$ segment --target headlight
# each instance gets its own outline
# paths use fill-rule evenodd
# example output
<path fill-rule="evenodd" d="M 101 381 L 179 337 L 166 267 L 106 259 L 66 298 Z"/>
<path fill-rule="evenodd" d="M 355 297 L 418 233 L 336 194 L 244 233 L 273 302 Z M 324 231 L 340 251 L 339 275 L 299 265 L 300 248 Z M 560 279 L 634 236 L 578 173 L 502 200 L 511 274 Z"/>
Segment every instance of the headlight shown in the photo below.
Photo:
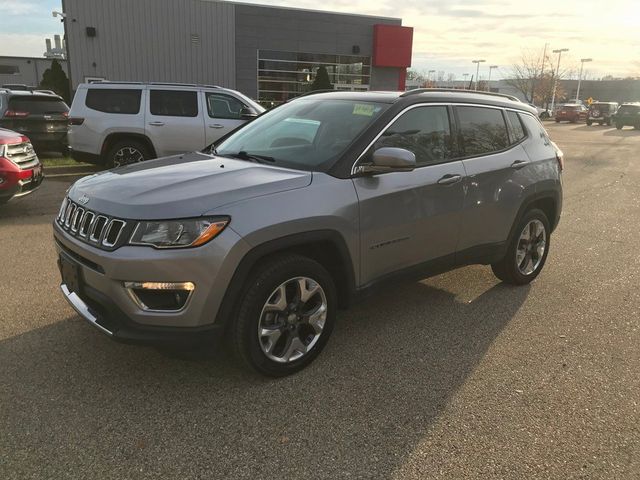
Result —
<path fill-rule="evenodd" d="M 129 242 L 133 245 L 147 245 L 159 248 L 183 248 L 203 245 L 214 238 L 223 231 L 230 221 L 229 217 L 210 217 L 208 218 L 200 218 L 177 220 L 142 221 L 137 224 Z"/>

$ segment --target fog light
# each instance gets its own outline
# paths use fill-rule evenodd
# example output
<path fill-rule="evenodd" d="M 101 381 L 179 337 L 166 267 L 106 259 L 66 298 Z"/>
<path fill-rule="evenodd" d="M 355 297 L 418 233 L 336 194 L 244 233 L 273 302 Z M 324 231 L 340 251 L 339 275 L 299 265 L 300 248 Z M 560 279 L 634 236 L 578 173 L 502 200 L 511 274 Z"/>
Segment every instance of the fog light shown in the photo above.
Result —
<path fill-rule="evenodd" d="M 191 282 L 125 282 L 124 285 L 133 301 L 143 310 L 152 311 L 178 311 L 184 308 L 194 289 L 195 285 Z"/>

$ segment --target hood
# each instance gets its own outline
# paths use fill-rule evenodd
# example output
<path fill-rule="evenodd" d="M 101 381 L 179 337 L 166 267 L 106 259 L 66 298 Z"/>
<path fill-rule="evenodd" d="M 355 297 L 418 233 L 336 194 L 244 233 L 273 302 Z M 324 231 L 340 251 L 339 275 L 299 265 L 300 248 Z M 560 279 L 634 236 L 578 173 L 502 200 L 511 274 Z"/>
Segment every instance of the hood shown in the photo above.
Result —
<path fill-rule="evenodd" d="M 81 179 L 74 183 L 69 192 L 71 199 L 76 201 L 81 197 L 88 199 L 83 206 L 93 211 L 126 219 L 146 220 L 195 217 L 230 203 L 307 186 L 311 183 L 312 173 L 244 161 L 207 155 L 195 152 L 188 154 L 162 158 L 98 173 Z"/>

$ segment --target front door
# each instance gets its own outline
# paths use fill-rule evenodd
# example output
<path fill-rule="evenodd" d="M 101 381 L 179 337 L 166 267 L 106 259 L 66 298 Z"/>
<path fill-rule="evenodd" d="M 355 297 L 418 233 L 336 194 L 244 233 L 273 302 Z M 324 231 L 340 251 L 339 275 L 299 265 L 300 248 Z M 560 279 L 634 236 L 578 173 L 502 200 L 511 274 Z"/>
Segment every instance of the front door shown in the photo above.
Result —
<path fill-rule="evenodd" d="M 243 112 L 252 110 L 238 99 L 229 95 L 215 92 L 203 92 L 206 112 L 205 117 L 206 129 L 205 127 L 206 144 L 209 145 L 246 122 L 247 120 L 242 118 Z"/>
<path fill-rule="evenodd" d="M 382 147 L 397 147 L 412 151 L 416 156 L 417 169 L 410 172 L 398 172 L 353 178 L 359 200 L 360 210 L 361 285 L 365 285 L 392 272 L 434 260 L 454 257 L 460 229 L 460 218 L 464 197 L 463 183 L 465 172 L 461 161 L 452 159 L 454 155 L 452 147 L 451 124 L 446 106 L 417 106 L 405 112 L 386 129 L 363 157 L 360 164 L 369 162 L 373 151 Z"/>

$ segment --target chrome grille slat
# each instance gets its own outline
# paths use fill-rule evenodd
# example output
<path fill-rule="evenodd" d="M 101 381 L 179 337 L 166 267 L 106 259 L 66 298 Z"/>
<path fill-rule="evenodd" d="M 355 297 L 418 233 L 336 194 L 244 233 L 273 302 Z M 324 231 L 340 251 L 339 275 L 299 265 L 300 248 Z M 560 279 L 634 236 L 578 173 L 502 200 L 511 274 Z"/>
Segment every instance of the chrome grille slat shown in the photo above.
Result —
<path fill-rule="evenodd" d="M 127 225 L 127 221 L 120 219 L 107 216 L 87 209 L 75 203 L 66 196 L 60 207 L 56 221 L 69 235 L 76 237 L 81 240 L 103 249 L 111 249 L 119 243 Z"/>
<path fill-rule="evenodd" d="M 37 156 L 30 142 L 22 142 L 20 143 L 7 145 L 6 157 L 11 161 L 21 167 L 33 163 L 37 163 Z"/>

